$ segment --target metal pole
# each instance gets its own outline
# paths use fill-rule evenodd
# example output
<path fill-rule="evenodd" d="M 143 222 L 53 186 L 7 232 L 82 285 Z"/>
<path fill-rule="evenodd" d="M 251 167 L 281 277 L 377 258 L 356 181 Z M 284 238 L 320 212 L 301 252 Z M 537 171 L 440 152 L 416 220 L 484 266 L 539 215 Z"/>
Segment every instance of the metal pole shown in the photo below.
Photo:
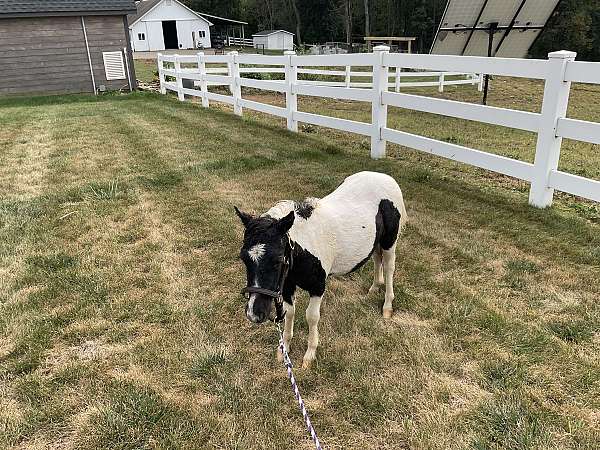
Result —
<path fill-rule="evenodd" d="M 492 50 L 493 44 L 494 34 L 498 26 L 498 22 L 493 22 L 489 24 L 489 28 L 488 33 L 489 33 L 488 44 L 488 57 L 492 57 Z M 484 84 L 483 105 L 487 105 L 487 101 L 489 84 L 489 74 L 486 74 Z"/>
<path fill-rule="evenodd" d="M 88 60 L 90 71 L 91 79 L 93 87 L 94 95 L 97 95 L 97 91 L 93 68 L 90 51 L 85 23 L 84 17 L 82 15 L 81 18 L 81 23 L 85 42 Z"/>

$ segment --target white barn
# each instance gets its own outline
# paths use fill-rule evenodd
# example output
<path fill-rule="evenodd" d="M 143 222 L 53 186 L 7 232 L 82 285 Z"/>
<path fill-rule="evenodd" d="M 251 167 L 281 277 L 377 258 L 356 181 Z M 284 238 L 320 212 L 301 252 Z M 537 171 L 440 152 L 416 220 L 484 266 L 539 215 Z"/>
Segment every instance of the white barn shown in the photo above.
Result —
<path fill-rule="evenodd" d="M 252 35 L 253 39 L 253 47 L 259 49 L 282 50 L 293 50 L 294 42 L 294 33 L 283 30 L 265 30 Z"/>
<path fill-rule="evenodd" d="M 137 14 L 128 16 L 130 35 L 133 51 L 157 51 L 169 49 L 186 49 L 211 48 L 210 27 L 212 23 L 177 0 L 143 0 L 136 2 Z"/>

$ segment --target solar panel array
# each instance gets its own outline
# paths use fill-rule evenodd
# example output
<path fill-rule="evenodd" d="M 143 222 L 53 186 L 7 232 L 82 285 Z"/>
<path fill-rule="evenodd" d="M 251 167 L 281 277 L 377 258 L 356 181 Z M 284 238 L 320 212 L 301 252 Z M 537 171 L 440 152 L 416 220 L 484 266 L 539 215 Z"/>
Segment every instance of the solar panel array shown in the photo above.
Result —
<path fill-rule="evenodd" d="M 449 0 L 431 50 L 432 54 L 479 56 L 488 56 L 489 32 L 490 23 L 497 23 L 497 29 L 494 33 L 491 56 L 508 57 L 526 57 L 530 47 L 541 32 L 546 23 L 558 4 L 559 0 Z"/>

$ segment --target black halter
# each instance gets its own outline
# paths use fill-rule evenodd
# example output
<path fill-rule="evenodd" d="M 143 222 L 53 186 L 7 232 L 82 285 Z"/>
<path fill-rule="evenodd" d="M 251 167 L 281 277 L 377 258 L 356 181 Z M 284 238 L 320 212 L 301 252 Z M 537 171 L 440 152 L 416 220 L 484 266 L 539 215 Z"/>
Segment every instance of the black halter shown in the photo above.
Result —
<path fill-rule="evenodd" d="M 294 247 L 288 233 L 286 235 L 287 241 L 285 246 L 283 263 L 280 272 L 278 283 L 276 289 L 278 290 L 271 290 L 259 287 L 248 286 L 240 291 L 245 298 L 249 299 L 252 293 L 265 295 L 272 298 L 275 302 L 276 314 L 275 322 L 280 322 L 284 320 L 285 314 L 283 310 L 283 295 L 282 295 L 284 284 L 290 269 L 293 264 L 293 257 Z"/>

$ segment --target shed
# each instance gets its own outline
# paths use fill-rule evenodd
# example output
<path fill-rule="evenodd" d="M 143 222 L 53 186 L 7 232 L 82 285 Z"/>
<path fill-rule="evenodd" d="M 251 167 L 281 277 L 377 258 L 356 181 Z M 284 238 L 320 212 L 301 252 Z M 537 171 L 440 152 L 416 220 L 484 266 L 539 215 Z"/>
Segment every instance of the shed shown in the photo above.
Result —
<path fill-rule="evenodd" d="M 284 30 L 265 30 L 252 35 L 254 48 L 274 50 L 293 50 L 294 42 L 294 33 Z"/>
<path fill-rule="evenodd" d="M 144 51 L 160 51 L 168 49 L 188 49 L 211 48 L 210 28 L 213 24 L 207 19 L 198 13 L 192 10 L 177 0 L 142 0 L 137 3 L 137 12 L 128 17 L 130 34 L 133 50 L 137 52 Z"/>
<path fill-rule="evenodd" d="M 115 90 L 123 88 L 135 89 L 135 74 L 129 45 L 127 15 L 136 9 L 132 0 L 50 0 L 43 1 L 11 0 L 0 0 L 0 95 L 39 93 L 38 94 L 96 92 L 100 90 Z"/>

